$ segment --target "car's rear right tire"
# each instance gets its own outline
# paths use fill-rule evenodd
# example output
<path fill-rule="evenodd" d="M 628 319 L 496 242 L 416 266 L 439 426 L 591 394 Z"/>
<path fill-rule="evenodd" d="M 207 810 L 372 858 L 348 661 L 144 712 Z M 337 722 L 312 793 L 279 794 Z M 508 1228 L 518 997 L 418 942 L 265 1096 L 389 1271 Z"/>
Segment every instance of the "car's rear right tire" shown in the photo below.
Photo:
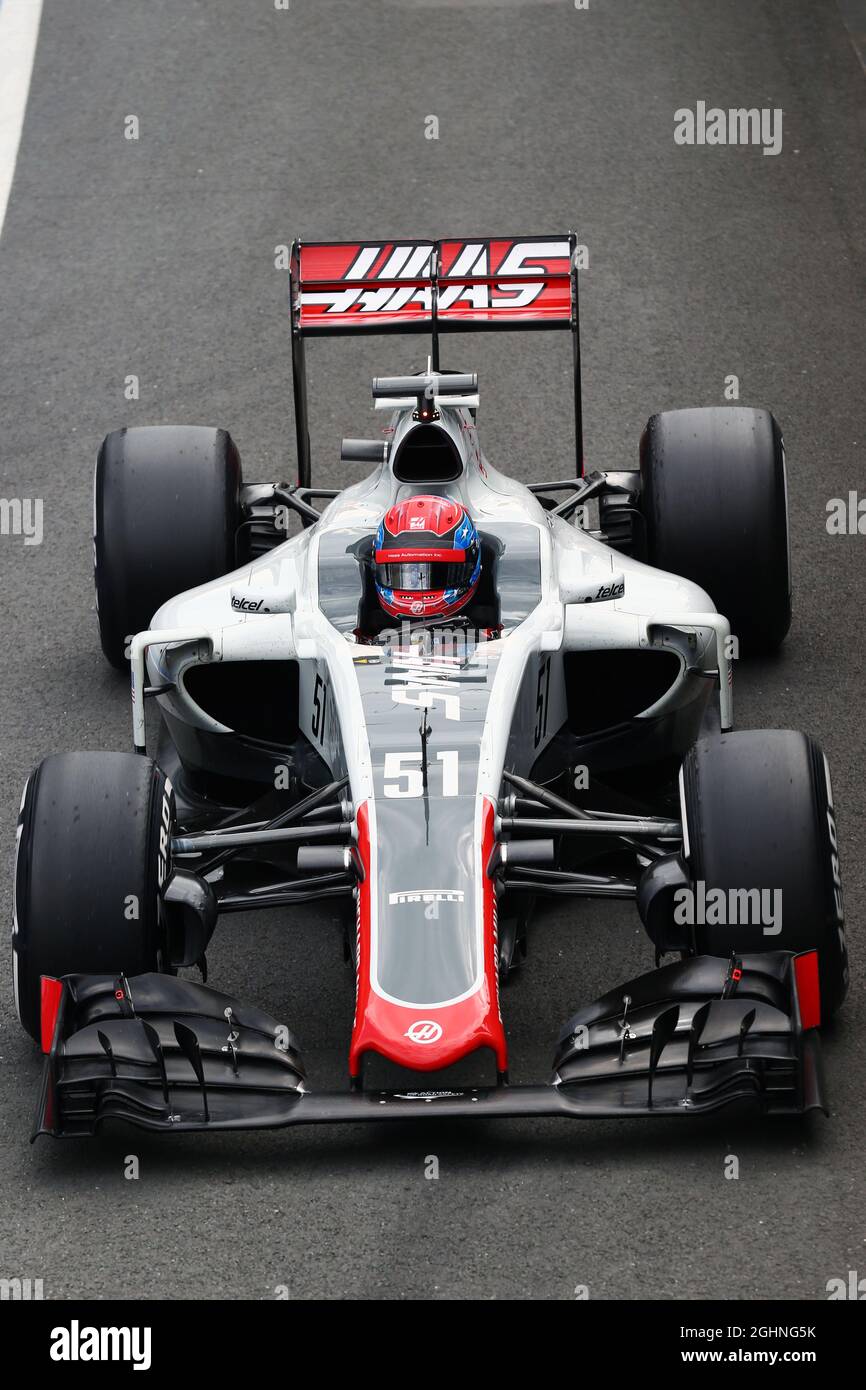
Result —
<path fill-rule="evenodd" d="M 159 889 L 169 873 L 174 800 L 170 782 L 149 757 L 127 753 L 87 752 L 50 755 L 38 766 L 26 784 L 18 823 L 14 893 L 13 966 L 16 1007 L 22 1027 L 36 1040 L 40 1037 L 41 977 L 80 973 L 131 975 L 162 969 L 166 962 Z"/>
<path fill-rule="evenodd" d="M 155 611 L 171 597 L 226 574 L 244 561 L 240 492 L 242 481 L 240 456 L 229 434 L 224 430 L 195 426 L 124 427 L 107 435 L 98 453 L 94 486 L 94 570 L 101 643 L 105 656 L 118 670 L 127 668 L 128 642 L 134 634 L 147 628 Z"/>

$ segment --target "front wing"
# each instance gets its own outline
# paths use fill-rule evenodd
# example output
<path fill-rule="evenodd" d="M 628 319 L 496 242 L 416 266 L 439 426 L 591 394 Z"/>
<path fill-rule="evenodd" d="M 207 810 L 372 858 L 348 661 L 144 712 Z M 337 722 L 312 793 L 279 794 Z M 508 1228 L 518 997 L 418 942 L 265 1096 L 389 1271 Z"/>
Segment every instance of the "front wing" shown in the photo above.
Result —
<path fill-rule="evenodd" d="M 578 1012 L 561 1033 L 550 1082 L 483 1089 L 311 1092 L 296 1038 L 268 1015 L 205 986 L 172 976 L 154 974 L 126 977 L 70 975 L 59 982 L 43 980 L 44 1022 L 51 1036 L 33 1135 L 94 1135 L 106 1120 L 117 1119 L 151 1130 L 254 1129 L 313 1123 L 468 1116 L 568 1116 L 576 1118 L 707 1113 L 741 1101 L 767 1112 L 790 1114 L 825 1108 L 817 1024 L 817 960 L 813 952 L 798 956 L 779 951 L 726 959 L 707 956 L 678 961 L 638 977 Z"/>

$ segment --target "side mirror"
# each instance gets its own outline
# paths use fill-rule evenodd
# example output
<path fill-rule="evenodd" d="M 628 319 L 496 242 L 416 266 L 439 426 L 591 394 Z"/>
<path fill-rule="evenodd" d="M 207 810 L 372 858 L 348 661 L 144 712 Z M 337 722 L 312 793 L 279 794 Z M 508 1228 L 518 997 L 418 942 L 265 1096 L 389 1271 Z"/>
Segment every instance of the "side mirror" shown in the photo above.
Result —
<path fill-rule="evenodd" d="M 623 598 L 625 591 L 625 581 L 623 572 L 614 571 L 608 578 L 590 577 L 586 575 L 569 576 L 560 583 L 560 595 L 564 604 L 592 603 L 617 600 Z"/>
<path fill-rule="evenodd" d="M 294 612 L 296 605 L 296 594 L 294 588 L 287 589 L 263 584 L 236 584 L 231 588 L 231 606 L 233 611 L 247 615 L 277 613 L 283 614 Z"/>

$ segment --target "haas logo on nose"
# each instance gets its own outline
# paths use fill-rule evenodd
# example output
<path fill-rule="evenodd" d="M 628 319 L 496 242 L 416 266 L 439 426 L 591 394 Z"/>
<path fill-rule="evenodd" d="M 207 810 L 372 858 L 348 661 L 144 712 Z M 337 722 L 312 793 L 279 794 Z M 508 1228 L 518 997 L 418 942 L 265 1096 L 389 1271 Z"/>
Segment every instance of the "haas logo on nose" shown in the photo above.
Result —
<path fill-rule="evenodd" d="M 412 1024 L 404 1035 L 415 1043 L 424 1044 L 434 1043 L 442 1037 L 443 1029 L 439 1023 L 429 1020 L 418 1020 Z"/>

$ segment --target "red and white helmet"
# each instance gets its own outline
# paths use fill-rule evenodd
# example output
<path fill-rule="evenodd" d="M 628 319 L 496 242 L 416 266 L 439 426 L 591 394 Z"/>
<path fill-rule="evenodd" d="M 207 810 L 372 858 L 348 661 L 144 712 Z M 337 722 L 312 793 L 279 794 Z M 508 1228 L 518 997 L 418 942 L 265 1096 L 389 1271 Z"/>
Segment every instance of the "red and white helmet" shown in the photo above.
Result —
<path fill-rule="evenodd" d="M 381 606 L 391 616 L 419 620 L 451 616 L 464 607 L 477 588 L 481 566 L 481 550 L 476 528 L 462 504 L 447 498 L 429 495 L 406 498 L 389 509 L 381 522 L 375 539 L 374 554 L 377 593 Z"/>

